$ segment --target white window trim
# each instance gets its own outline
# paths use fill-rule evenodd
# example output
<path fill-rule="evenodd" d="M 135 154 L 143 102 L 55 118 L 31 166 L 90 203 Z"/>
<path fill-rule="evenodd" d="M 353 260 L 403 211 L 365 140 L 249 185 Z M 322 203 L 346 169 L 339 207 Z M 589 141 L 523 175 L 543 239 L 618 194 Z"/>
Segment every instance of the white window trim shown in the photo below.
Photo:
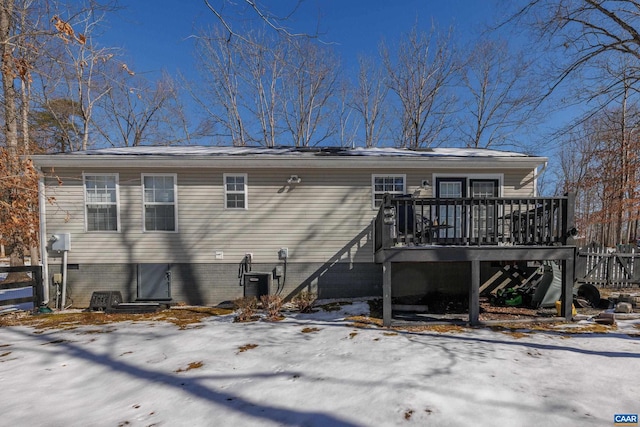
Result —
<path fill-rule="evenodd" d="M 437 178 L 462 178 L 466 180 L 466 188 L 465 192 L 469 198 L 470 197 L 471 191 L 470 180 L 498 180 L 498 197 L 503 197 L 504 174 L 475 174 L 453 173 L 433 173 L 431 182 L 433 183 L 433 198 L 438 193 L 436 188 L 437 182 Z"/>
<path fill-rule="evenodd" d="M 82 183 L 84 203 L 83 209 L 84 213 L 84 231 L 90 233 L 119 233 L 121 229 L 120 209 L 119 186 L 119 173 L 87 173 L 83 171 L 82 175 L 83 179 Z M 115 201 L 116 209 L 116 230 L 88 230 L 88 219 L 87 206 L 88 202 L 87 198 L 86 179 L 89 176 L 102 176 L 115 177 L 116 203 Z M 93 204 L 106 204 L 106 203 L 90 203 Z"/>
<path fill-rule="evenodd" d="M 248 210 L 248 174 L 244 173 L 224 173 L 223 176 L 224 200 L 224 210 L 233 210 L 237 211 Z M 227 177 L 244 177 L 244 188 L 242 192 L 236 191 L 227 191 Z M 244 194 L 244 207 L 242 208 L 233 207 L 233 208 L 228 207 L 228 203 L 227 196 L 230 194 Z"/>
<path fill-rule="evenodd" d="M 141 173 L 141 179 L 142 215 L 142 231 L 145 233 L 178 233 L 179 229 L 178 210 L 178 198 L 177 175 L 176 173 Z M 174 207 L 175 230 L 146 230 L 146 207 L 147 203 L 145 200 L 145 194 L 144 177 L 155 177 L 164 177 L 169 176 L 173 177 L 174 195 L 174 199 L 173 203 Z M 153 203 L 151 204 L 166 205 L 169 203 Z"/>
<path fill-rule="evenodd" d="M 377 194 L 375 190 L 375 178 L 401 177 L 403 180 L 403 188 L 402 193 L 389 193 L 392 194 L 406 194 L 407 187 L 407 183 L 406 174 L 386 173 L 388 174 L 381 173 L 376 174 L 372 174 L 371 179 L 371 204 L 372 210 L 377 210 L 380 208 L 375 206 L 375 195 Z"/>

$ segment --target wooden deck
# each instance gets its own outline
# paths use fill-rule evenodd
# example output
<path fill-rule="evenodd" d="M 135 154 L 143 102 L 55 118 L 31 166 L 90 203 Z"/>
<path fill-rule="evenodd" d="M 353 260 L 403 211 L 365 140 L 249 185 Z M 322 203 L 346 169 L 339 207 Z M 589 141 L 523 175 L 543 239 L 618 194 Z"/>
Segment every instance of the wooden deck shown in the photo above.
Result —
<path fill-rule="evenodd" d="M 391 283 L 391 273 L 394 263 L 405 262 L 469 262 L 471 266 L 471 283 L 469 295 L 469 323 L 475 325 L 479 323 L 480 262 L 488 261 L 533 261 L 556 260 L 562 263 L 562 317 L 570 321 L 576 250 L 573 239 L 576 233 L 573 214 L 574 199 L 572 195 L 558 198 L 487 198 L 479 199 L 467 198 L 453 199 L 394 197 L 386 195 L 375 221 L 375 261 L 383 265 L 383 320 L 385 327 L 392 324 Z"/>

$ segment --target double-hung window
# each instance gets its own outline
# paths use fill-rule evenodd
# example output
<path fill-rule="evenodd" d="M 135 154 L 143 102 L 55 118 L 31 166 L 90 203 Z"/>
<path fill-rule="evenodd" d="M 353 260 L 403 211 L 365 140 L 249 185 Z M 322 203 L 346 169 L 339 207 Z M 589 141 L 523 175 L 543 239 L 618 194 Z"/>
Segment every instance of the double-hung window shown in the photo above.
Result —
<path fill-rule="evenodd" d="M 86 231 L 119 231 L 118 193 L 118 174 L 83 174 L 85 197 L 85 223 Z"/>
<path fill-rule="evenodd" d="M 175 174 L 146 174 L 141 176 L 143 181 L 144 225 L 144 231 L 177 231 L 177 194 L 176 183 L 177 179 Z"/>
<path fill-rule="evenodd" d="M 247 209 L 247 174 L 224 174 L 225 202 L 225 207 L 228 209 Z"/>
<path fill-rule="evenodd" d="M 372 205 L 374 209 L 379 207 L 382 202 L 383 196 L 387 193 L 394 195 L 401 195 L 405 194 L 406 185 L 406 179 L 405 175 L 372 175 L 372 198 L 373 200 Z"/>

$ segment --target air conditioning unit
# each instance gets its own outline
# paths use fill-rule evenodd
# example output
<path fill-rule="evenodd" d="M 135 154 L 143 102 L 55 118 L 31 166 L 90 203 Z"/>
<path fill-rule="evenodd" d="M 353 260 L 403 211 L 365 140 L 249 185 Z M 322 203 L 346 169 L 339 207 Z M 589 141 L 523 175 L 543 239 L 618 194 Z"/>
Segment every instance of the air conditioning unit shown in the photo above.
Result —
<path fill-rule="evenodd" d="M 259 299 L 262 295 L 269 295 L 272 287 L 272 279 L 273 275 L 271 272 L 267 273 L 255 272 L 246 272 L 243 277 L 244 297 L 255 297 Z"/>

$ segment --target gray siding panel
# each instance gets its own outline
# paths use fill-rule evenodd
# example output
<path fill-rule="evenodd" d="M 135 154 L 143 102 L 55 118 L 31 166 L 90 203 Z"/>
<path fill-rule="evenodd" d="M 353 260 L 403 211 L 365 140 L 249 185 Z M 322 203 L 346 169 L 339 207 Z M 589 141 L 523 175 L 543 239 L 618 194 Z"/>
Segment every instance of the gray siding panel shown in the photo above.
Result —
<path fill-rule="evenodd" d="M 370 263 L 288 263 L 286 277 L 279 282 L 274 279 L 274 287 L 283 297 L 290 298 L 305 290 L 314 292 L 321 298 L 359 297 L 378 296 L 381 292 L 381 266 Z M 213 305 L 234 300 L 243 296 L 243 289 L 236 264 L 171 264 L 171 289 L 172 303 L 182 303 L 192 305 Z M 135 301 L 137 296 L 137 266 L 133 264 L 80 264 L 77 269 L 67 271 L 69 286 L 67 292 L 73 307 L 80 308 L 88 307 L 92 292 L 97 291 L 120 291 L 125 301 L 130 302 Z M 253 272 L 271 272 L 276 265 L 270 264 L 258 264 L 253 266 Z M 50 273 L 57 273 L 60 269 L 60 265 L 50 265 Z M 50 295 L 55 296 L 56 288 L 51 286 Z"/>
<path fill-rule="evenodd" d="M 81 170 L 56 170 L 62 185 L 55 179 L 46 180 L 48 195 L 56 200 L 47 206 L 47 232 L 71 232 L 72 247 L 68 261 L 74 263 L 152 262 L 199 263 L 240 261 L 246 252 L 252 252 L 257 262 L 277 262 L 277 249 L 288 246 L 292 262 L 320 262 L 331 259 L 347 262 L 370 262 L 372 258 L 371 222 L 377 212 L 371 208 L 371 175 L 398 172 L 381 170 L 330 170 L 326 171 L 228 170 L 191 169 L 178 172 L 178 233 L 143 232 L 143 210 L 140 172 L 132 170 L 119 170 L 120 232 L 88 233 L 84 231 L 84 206 Z M 248 177 L 248 210 L 224 209 L 223 173 L 246 173 Z M 532 171 L 507 170 L 504 174 L 504 196 L 530 196 L 533 192 Z M 407 191 L 412 192 L 432 171 L 414 169 L 403 171 L 407 176 Z M 288 186 L 285 181 L 294 172 L 302 178 L 300 185 Z M 145 170 L 145 173 L 171 173 L 175 170 Z M 481 174 L 500 174 L 499 170 L 481 170 Z M 216 259 L 215 252 L 222 252 L 223 260 Z M 455 173 L 451 170 L 438 170 L 437 173 Z M 107 173 L 104 169 L 87 173 Z"/>

